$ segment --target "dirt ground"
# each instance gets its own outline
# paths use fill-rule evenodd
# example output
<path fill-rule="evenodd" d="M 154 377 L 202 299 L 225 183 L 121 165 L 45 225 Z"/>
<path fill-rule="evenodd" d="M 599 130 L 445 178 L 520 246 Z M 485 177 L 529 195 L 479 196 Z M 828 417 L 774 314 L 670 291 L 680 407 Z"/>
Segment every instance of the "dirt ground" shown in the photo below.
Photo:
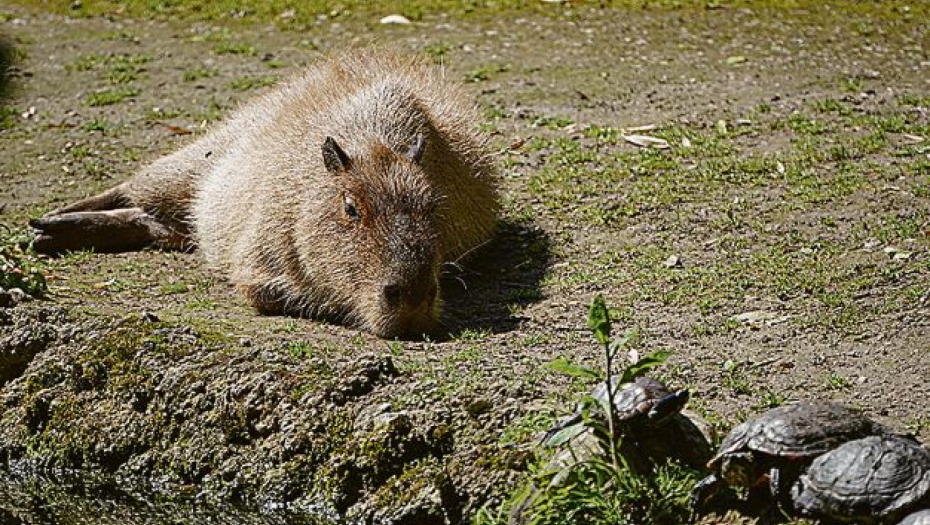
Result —
<path fill-rule="evenodd" d="M 164 340 L 210 339 L 179 351 L 185 366 L 208 370 L 207 385 L 236 365 L 243 372 L 288 378 L 275 399 L 303 399 L 305 369 L 326 365 L 336 375 L 370 377 L 371 387 L 344 406 L 346 418 L 383 403 L 412 415 L 428 450 L 412 459 L 442 465 L 461 501 L 451 519 L 465 517 L 518 476 L 536 434 L 569 409 L 574 395 L 592 386 L 551 371 L 545 364 L 562 356 L 596 367 L 601 355 L 586 327 L 587 304 L 600 293 L 614 309 L 617 327 L 639 332 L 638 352 L 666 349 L 673 353 L 658 375 L 674 385 L 692 389 L 692 405 L 723 431 L 753 413 L 796 399 L 830 399 L 858 407 L 882 422 L 930 441 L 930 135 L 930 29 L 913 12 L 829 3 L 798 10 L 712 9 L 660 11 L 554 7 L 552 15 L 470 16 L 461 20 L 432 14 L 409 25 L 378 25 L 376 20 L 322 21 L 307 31 L 283 31 L 272 25 L 216 25 L 102 18 L 76 19 L 0 5 L 0 32 L 18 49 L 14 91 L 0 117 L 0 224 L 21 231 L 30 217 L 123 181 L 145 162 L 173 150 L 265 86 L 330 52 L 374 42 L 429 56 L 472 91 L 500 153 L 503 217 L 500 238 L 444 284 L 452 332 L 446 340 L 390 343 L 348 328 L 308 320 L 257 316 L 220 277 L 204 271 L 197 253 L 72 254 L 49 262 L 49 297 L 17 309 L 64 308 L 71 336 L 44 349 L 19 378 L 3 385 L 4 457 L 24 457 L 52 442 L 47 431 L 32 429 L 30 447 L 23 446 L 16 400 L 27 399 L 42 368 L 94 349 L 94 341 L 137 325 L 146 338 L 159 329 Z M 641 148 L 622 137 L 642 134 L 662 139 L 667 148 Z M 202 471 L 176 474 L 179 481 L 198 481 L 221 470 L 208 461 Z M 148 475 L 171 463 L 165 454 L 133 466 Z M 402 469 L 362 483 L 364 491 L 382 490 Z M 111 469 L 122 469 L 147 448 L 135 444 Z M 95 389 L 94 403 L 119 398 L 109 386 Z M 439 427 L 454 431 L 454 445 L 442 444 Z M 76 403 L 76 414 L 97 414 L 89 404 Z M 152 357 L 168 370 L 172 360 Z"/>

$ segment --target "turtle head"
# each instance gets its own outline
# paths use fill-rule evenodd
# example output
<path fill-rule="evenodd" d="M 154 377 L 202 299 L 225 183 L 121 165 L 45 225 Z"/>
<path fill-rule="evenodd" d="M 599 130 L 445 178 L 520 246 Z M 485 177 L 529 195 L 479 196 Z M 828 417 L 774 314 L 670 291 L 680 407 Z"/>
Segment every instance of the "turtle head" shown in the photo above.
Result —
<path fill-rule="evenodd" d="M 667 423 L 673 415 L 680 413 L 689 400 L 690 392 L 686 389 L 663 396 L 651 406 L 646 414 L 647 425 L 654 427 L 658 427 Z"/>
<path fill-rule="evenodd" d="M 755 483 L 759 476 L 759 468 L 757 459 L 752 451 L 739 451 L 725 454 L 720 459 L 720 476 L 730 487 L 750 487 Z"/>

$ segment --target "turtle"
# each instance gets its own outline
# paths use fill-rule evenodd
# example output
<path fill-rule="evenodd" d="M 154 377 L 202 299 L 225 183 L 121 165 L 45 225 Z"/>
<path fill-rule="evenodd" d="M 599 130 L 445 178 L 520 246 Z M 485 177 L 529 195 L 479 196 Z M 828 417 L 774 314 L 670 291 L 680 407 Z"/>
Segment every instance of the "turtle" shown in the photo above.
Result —
<path fill-rule="evenodd" d="M 783 503 L 787 498 L 788 489 L 804 468 L 820 455 L 848 441 L 886 432 L 885 428 L 858 412 L 841 404 L 829 402 L 799 402 L 774 408 L 736 426 L 724 439 L 716 455 L 708 462 L 707 467 L 712 473 L 696 484 L 691 496 L 691 503 L 695 513 L 703 513 L 709 500 L 724 486 L 748 489 L 746 504 L 753 510 Z"/>
<path fill-rule="evenodd" d="M 868 437 L 848 442 L 818 457 L 791 488 L 791 500 L 795 511 L 802 516 L 816 518 L 824 521 L 875 524 L 896 523 L 911 511 L 923 508 L 930 503 L 930 452 L 911 438 L 898 435 L 888 434 Z"/>
<path fill-rule="evenodd" d="M 646 376 L 638 376 L 630 382 L 619 384 L 621 377 L 615 375 L 610 378 L 613 394 L 613 402 L 618 434 L 625 430 L 658 426 L 671 415 L 679 413 L 689 399 L 690 392 L 686 389 L 673 392 L 661 382 Z M 594 420 L 607 424 L 608 394 L 606 382 L 601 381 L 588 396 L 595 401 Z M 551 429 L 543 438 L 543 442 L 551 445 L 559 432 L 582 422 L 584 412 L 589 404 L 583 401 L 577 404 L 574 414 Z"/>
<path fill-rule="evenodd" d="M 930 504 L 928 504 L 928 508 L 910 514 L 901 521 L 898 525 L 930 525 Z"/>
<path fill-rule="evenodd" d="M 696 415 L 682 412 L 690 396 L 688 389 L 673 391 L 659 381 L 646 376 L 638 376 L 629 382 L 621 383 L 621 376 L 611 376 L 616 434 L 620 441 L 619 453 L 625 458 L 624 464 L 632 470 L 643 473 L 649 471 L 654 463 L 674 458 L 690 466 L 696 467 L 704 464 L 711 455 L 711 426 Z M 555 474 L 549 485 L 556 485 L 575 465 L 606 454 L 604 434 L 599 434 L 597 427 L 604 429 L 607 425 L 608 394 L 606 382 L 602 381 L 594 388 L 585 401 L 579 402 L 574 413 L 547 432 L 540 441 L 547 447 L 563 447 L 553 455 L 541 471 Z M 513 525 L 528 523 L 530 519 L 529 510 L 539 496 L 541 489 L 532 483 L 529 488 L 511 508 L 509 523 Z M 592 398 L 594 402 L 589 417 L 597 424 L 587 425 L 584 415 L 591 405 Z"/>
<path fill-rule="evenodd" d="M 699 467 L 709 459 L 711 451 L 709 437 L 702 429 L 709 427 L 695 415 L 681 413 L 690 396 L 688 389 L 672 390 L 658 380 L 645 376 L 639 376 L 629 382 L 620 384 L 620 376 L 613 376 L 611 380 L 615 418 L 615 433 L 620 440 L 620 451 L 632 469 L 644 472 L 650 470 L 652 464 L 672 457 L 692 467 Z M 584 412 L 591 401 L 579 403 L 574 414 L 550 430 L 543 439 L 543 443 L 549 446 L 556 446 L 569 441 L 572 449 L 566 453 L 574 455 L 580 450 L 592 451 L 591 440 L 598 427 L 607 428 L 608 397 L 606 383 L 601 381 L 588 396 L 595 401 L 590 417 L 596 424 L 594 429 L 584 423 Z M 555 458 L 560 458 L 566 454 L 559 454 Z"/>

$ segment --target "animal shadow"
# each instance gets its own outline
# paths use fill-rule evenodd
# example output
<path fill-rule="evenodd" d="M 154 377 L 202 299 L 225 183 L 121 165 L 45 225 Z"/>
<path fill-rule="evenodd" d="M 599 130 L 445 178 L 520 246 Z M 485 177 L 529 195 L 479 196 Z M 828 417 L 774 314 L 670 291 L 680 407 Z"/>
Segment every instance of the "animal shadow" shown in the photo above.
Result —
<path fill-rule="evenodd" d="M 12 79 L 14 75 L 14 64 L 15 52 L 11 43 L 2 35 L 0 35 L 0 104 L 1 106 L 12 93 Z"/>
<path fill-rule="evenodd" d="M 515 329 L 523 318 L 519 314 L 523 307 L 536 302 L 542 298 L 540 283 L 551 263 L 550 242 L 548 233 L 531 224 L 513 222 L 504 220 L 499 224 L 497 233 L 493 239 L 460 262 L 446 265 L 441 280 L 442 291 L 445 303 L 443 321 L 445 331 L 450 337 L 465 330 L 485 330 L 495 333 L 507 332 Z"/>

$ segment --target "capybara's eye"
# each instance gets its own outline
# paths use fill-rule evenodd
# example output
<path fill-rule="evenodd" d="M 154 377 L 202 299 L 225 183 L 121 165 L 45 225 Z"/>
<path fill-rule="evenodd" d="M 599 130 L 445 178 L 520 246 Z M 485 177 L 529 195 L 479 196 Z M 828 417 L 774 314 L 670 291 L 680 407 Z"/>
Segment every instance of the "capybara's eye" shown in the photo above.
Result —
<path fill-rule="evenodd" d="M 349 195 L 344 196 L 344 211 L 347 217 L 354 221 L 361 221 L 361 214 L 358 210 L 355 203 L 354 199 Z"/>

